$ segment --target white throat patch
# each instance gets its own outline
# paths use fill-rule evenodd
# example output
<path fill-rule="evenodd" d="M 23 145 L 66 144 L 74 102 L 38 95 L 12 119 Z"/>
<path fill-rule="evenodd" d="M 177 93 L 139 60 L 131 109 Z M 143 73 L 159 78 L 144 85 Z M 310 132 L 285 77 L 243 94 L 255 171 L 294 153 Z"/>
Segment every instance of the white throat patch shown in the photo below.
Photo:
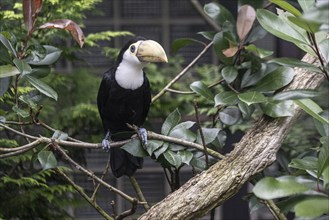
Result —
<path fill-rule="evenodd" d="M 115 78 L 117 82 L 122 88 L 135 90 L 136 89 L 143 85 L 144 79 L 143 72 L 143 68 L 146 64 L 139 61 L 137 57 L 128 50 L 123 54 L 123 58 L 121 62 L 117 68 L 115 75 Z"/>

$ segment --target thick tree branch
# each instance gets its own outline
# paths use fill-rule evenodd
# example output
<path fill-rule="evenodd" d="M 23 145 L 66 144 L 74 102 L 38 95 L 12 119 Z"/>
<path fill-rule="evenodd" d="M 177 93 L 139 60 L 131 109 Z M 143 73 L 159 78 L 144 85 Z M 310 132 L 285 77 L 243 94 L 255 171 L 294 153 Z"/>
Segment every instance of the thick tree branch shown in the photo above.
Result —
<path fill-rule="evenodd" d="M 205 171 L 191 179 L 179 189 L 171 194 L 162 201 L 155 205 L 146 213 L 139 218 L 141 220 L 151 219 L 153 220 L 196 219 L 204 215 L 212 209 L 222 204 L 228 199 L 238 192 L 241 187 L 245 183 L 254 175 L 260 172 L 276 160 L 276 154 L 289 130 L 300 114 L 302 110 L 295 106 L 295 112 L 292 117 L 288 117 L 273 119 L 263 117 L 250 129 L 242 139 L 235 147 L 235 149 L 224 158 Z M 295 89 L 315 89 L 324 79 L 323 75 L 307 71 L 303 69 L 297 68 L 295 80 L 286 88 L 290 90 Z M 308 54 L 302 59 L 306 62 L 314 64 L 316 60 Z"/>

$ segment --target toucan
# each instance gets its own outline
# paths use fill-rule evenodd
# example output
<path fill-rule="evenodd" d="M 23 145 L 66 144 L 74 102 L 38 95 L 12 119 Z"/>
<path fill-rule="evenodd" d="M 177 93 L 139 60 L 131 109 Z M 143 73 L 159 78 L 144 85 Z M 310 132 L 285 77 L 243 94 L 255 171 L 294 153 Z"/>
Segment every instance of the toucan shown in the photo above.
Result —
<path fill-rule="evenodd" d="M 134 37 L 126 43 L 120 51 L 115 63 L 112 67 L 104 73 L 99 89 L 97 97 L 97 104 L 105 135 L 102 144 L 103 149 L 109 150 L 110 156 L 110 164 L 113 175 L 118 178 L 124 175 L 132 176 L 136 170 L 142 168 L 144 158 L 136 157 L 117 147 L 110 147 L 111 141 L 117 141 L 126 139 L 131 136 L 132 130 L 126 124 L 135 125 L 139 127 L 143 124 L 149 111 L 151 100 L 151 93 L 149 81 L 143 69 L 149 62 L 168 62 L 166 54 L 162 46 L 155 41 L 146 39 L 142 37 Z M 139 132 L 145 145 L 147 141 L 147 133 L 145 129 L 141 128 Z"/>

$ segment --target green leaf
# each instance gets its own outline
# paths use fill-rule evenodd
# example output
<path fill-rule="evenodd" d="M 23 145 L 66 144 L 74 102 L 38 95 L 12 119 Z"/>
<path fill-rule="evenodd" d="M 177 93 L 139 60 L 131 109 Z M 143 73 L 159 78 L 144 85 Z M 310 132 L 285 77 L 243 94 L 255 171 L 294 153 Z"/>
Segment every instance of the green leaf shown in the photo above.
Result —
<path fill-rule="evenodd" d="M 218 128 L 202 128 L 202 131 L 205 142 L 205 144 L 208 144 L 214 141 L 217 137 L 220 131 L 220 129 Z M 202 144 L 202 140 L 199 129 L 198 131 L 197 139 L 196 141 L 197 143 Z"/>
<path fill-rule="evenodd" d="M 294 210 L 297 217 L 316 218 L 321 216 L 321 215 L 329 213 L 329 198 L 321 196 L 316 196 L 318 197 L 313 197 L 307 198 L 303 201 L 302 201 L 297 204 L 296 205 Z"/>
<path fill-rule="evenodd" d="M 192 142 L 195 140 L 195 136 L 193 132 L 187 129 L 182 128 L 178 129 L 175 129 L 175 128 L 170 131 L 169 136 L 176 138 L 181 139 Z"/>
<path fill-rule="evenodd" d="M 253 52 L 254 53 L 262 59 L 272 55 L 275 52 L 264 49 L 256 47 L 254 44 L 251 44 L 247 46 L 246 45 L 245 49 L 250 52 Z"/>
<path fill-rule="evenodd" d="M 219 117 L 221 121 L 222 122 L 227 125 L 233 125 L 237 123 L 241 120 L 241 114 L 238 108 L 234 107 L 228 107 L 219 113 Z"/>
<path fill-rule="evenodd" d="M 15 58 L 13 61 L 15 65 L 19 71 L 22 76 L 27 75 L 25 74 L 30 74 L 32 71 L 32 69 L 29 64 L 27 64 L 25 60 L 22 60 Z"/>
<path fill-rule="evenodd" d="M 297 67 L 302 68 L 315 72 L 321 73 L 321 70 L 317 67 L 316 66 L 300 60 L 295 58 L 287 58 L 283 57 L 281 58 L 274 58 L 267 62 L 272 63 L 276 63 L 284 66 L 293 67 Z"/>
<path fill-rule="evenodd" d="M 290 100 L 303 99 L 307 98 L 311 98 L 315 97 L 319 95 L 319 92 L 313 90 L 301 89 L 296 89 L 298 90 L 293 90 L 280 92 L 275 94 L 272 98 L 272 99 L 277 101 Z"/>
<path fill-rule="evenodd" d="M 1 43 L 10 51 L 11 51 L 14 56 L 17 57 L 17 56 L 16 52 L 14 48 L 10 42 L 6 37 L 3 36 L 5 35 L 0 34 L 0 43 Z"/>
<path fill-rule="evenodd" d="M 216 33 L 217 32 L 210 31 L 206 31 L 208 32 L 199 32 L 197 33 L 203 36 L 203 37 L 211 41 L 212 41 Z"/>
<path fill-rule="evenodd" d="M 177 53 L 181 48 L 186 46 L 189 45 L 197 43 L 198 44 L 204 45 L 204 43 L 198 40 L 191 38 L 179 38 L 181 39 L 176 39 L 172 44 L 172 49 L 173 53 Z"/>
<path fill-rule="evenodd" d="M 223 77 L 227 83 L 231 83 L 235 80 L 238 75 L 238 73 L 237 69 L 233 66 L 225 66 L 221 71 L 221 73 Z"/>
<path fill-rule="evenodd" d="M 320 106 L 316 103 L 310 99 L 303 99 L 301 100 L 295 100 L 294 102 L 308 114 L 312 116 L 315 119 L 325 124 L 329 124 L 329 120 L 328 120 L 320 115 L 319 113 L 323 111 L 322 110 Z"/>
<path fill-rule="evenodd" d="M 189 152 L 191 151 L 183 150 L 185 151 L 178 151 L 177 154 L 181 159 L 181 162 L 187 164 L 185 165 L 190 165 L 190 161 L 191 161 L 193 157 L 193 153 Z"/>
<path fill-rule="evenodd" d="M 20 108 L 15 105 L 15 106 L 12 107 L 12 110 L 17 114 L 24 118 L 26 118 L 30 116 L 30 114 L 26 111 Z"/>
<path fill-rule="evenodd" d="M 238 96 L 238 97 L 240 100 L 248 105 L 265 102 L 267 101 L 267 99 L 262 93 L 255 91 L 253 91 L 251 92 L 240 93 Z"/>
<path fill-rule="evenodd" d="M 229 42 L 223 35 L 223 31 L 219 32 L 214 36 L 213 40 L 215 51 L 216 54 L 219 60 L 223 63 L 227 65 L 232 65 L 233 63 L 233 57 L 228 57 L 223 54 L 223 51 L 229 48 L 230 46 Z"/>
<path fill-rule="evenodd" d="M 257 182 L 253 189 L 253 193 L 258 197 L 265 200 L 274 199 L 290 196 L 302 193 L 307 191 L 309 188 L 302 184 L 298 182 L 297 181 L 295 177 L 291 176 L 282 176 L 277 178 L 271 177 L 266 177 Z"/>
<path fill-rule="evenodd" d="M 161 129 L 161 134 L 166 135 L 170 134 L 169 133 L 172 129 L 174 127 L 178 124 L 181 118 L 181 115 L 177 108 L 171 113 L 170 113 L 164 122 Z"/>
<path fill-rule="evenodd" d="M 251 117 L 252 113 L 255 111 L 255 107 L 252 105 L 248 105 L 244 102 L 240 101 L 238 104 L 238 106 L 240 110 L 243 115 L 243 118 L 249 119 L 247 118 Z"/>
<path fill-rule="evenodd" d="M 159 158 L 160 154 L 161 155 L 168 149 L 169 145 L 168 143 L 164 143 L 162 146 L 153 152 L 156 158 Z"/>
<path fill-rule="evenodd" d="M 294 101 L 288 100 L 284 101 L 278 102 L 271 102 L 264 104 L 261 105 L 262 111 L 267 115 L 274 118 L 279 117 L 286 117 L 293 116 L 294 113 L 293 102 Z"/>
<path fill-rule="evenodd" d="M 67 140 L 68 136 L 68 134 L 64 132 L 57 130 L 55 130 L 54 135 L 53 133 L 52 139 L 65 140 Z"/>
<path fill-rule="evenodd" d="M 168 150 L 163 153 L 164 157 L 167 161 L 168 162 L 177 169 L 182 165 L 182 163 L 181 156 L 180 158 L 177 154 L 170 150 Z"/>
<path fill-rule="evenodd" d="M 257 9 L 257 18 L 259 22 L 265 30 L 266 30 L 272 34 L 280 38 L 293 43 L 298 44 L 308 45 L 308 42 L 303 35 L 290 26 L 283 18 L 276 15 L 268 10 L 264 9 Z"/>
<path fill-rule="evenodd" d="M 158 149 L 162 146 L 164 142 L 163 141 L 155 140 L 149 140 L 147 145 L 146 148 L 147 151 L 150 156 L 152 155 L 154 151 Z"/>
<path fill-rule="evenodd" d="M 325 63 L 329 63 L 329 40 L 328 38 L 323 40 L 318 44 L 318 45 L 320 52 L 325 60 Z"/>
<path fill-rule="evenodd" d="M 6 93 L 10 86 L 12 79 L 12 77 L 7 77 L 3 78 L 0 78 L 0 97 L 4 95 Z"/>
<path fill-rule="evenodd" d="M 288 16 L 289 21 L 301 28 L 308 32 L 315 33 L 318 31 L 319 31 L 321 24 L 319 23 L 310 21 L 302 18 L 303 17 L 298 17 Z"/>
<path fill-rule="evenodd" d="M 52 98 L 57 101 L 58 95 L 56 91 L 55 91 L 50 87 L 46 84 L 40 80 L 36 78 L 29 75 L 26 75 L 25 77 L 30 84 L 43 94 L 51 98 Z"/>
<path fill-rule="evenodd" d="M 31 60 L 27 61 L 29 64 L 34 65 L 50 65 L 54 63 L 58 60 L 60 56 L 62 51 L 59 49 L 55 47 L 47 45 L 42 46 L 46 49 L 46 55 L 42 58 L 44 59 L 38 60 Z"/>
<path fill-rule="evenodd" d="M 191 90 L 204 97 L 210 100 L 213 100 L 214 96 L 210 90 L 204 83 L 200 81 L 196 81 L 191 84 L 190 85 Z"/>
<path fill-rule="evenodd" d="M 320 178 L 325 168 L 329 166 L 329 137 L 322 137 L 320 140 L 322 144 L 322 148 L 321 146 L 320 151 L 318 157 L 318 162 L 317 166 L 318 170 L 318 178 Z"/>
<path fill-rule="evenodd" d="M 329 12 L 329 3 L 327 2 L 323 4 L 320 4 L 316 7 L 311 9 L 304 13 L 301 17 L 304 19 L 322 24 L 328 24 Z"/>
<path fill-rule="evenodd" d="M 197 169 L 201 170 L 201 171 L 206 169 L 206 165 L 205 161 L 199 158 L 196 158 L 194 156 L 190 162 L 190 165 Z"/>
<path fill-rule="evenodd" d="M 225 91 L 216 95 L 214 99 L 215 99 L 215 107 L 219 106 L 220 105 L 233 105 L 237 103 L 238 101 L 238 99 L 237 94 L 231 91 Z"/>
<path fill-rule="evenodd" d="M 314 8 L 315 4 L 315 0 L 297 0 L 299 4 L 303 10 L 305 12 L 310 10 Z"/>
<path fill-rule="evenodd" d="M 297 17 L 302 15 L 302 13 L 297 9 L 289 3 L 285 1 L 279 0 L 271 0 L 269 1 L 277 5 L 283 9 L 289 12 Z"/>
<path fill-rule="evenodd" d="M 231 12 L 221 5 L 217 3 L 209 3 L 204 5 L 204 10 L 206 14 L 214 20 L 215 20 L 217 24 L 221 26 L 227 21 L 233 24 L 235 24 L 235 21 L 233 16 L 231 13 Z"/>
<path fill-rule="evenodd" d="M 307 170 L 316 170 L 317 168 L 317 158 L 315 157 L 310 156 L 306 156 L 301 159 L 297 158 L 293 159 L 292 160 L 288 166 L 296 169 Z"/>
<path fill-rule="evenodd" d="M 317 130 L 322 137 L 325 136 L 329 136 L 329 124 L 323 123 L 322 123 L 319 121 L 315 119 L 314 118 L 314 123 Z M 329 121 L 329 110 L 324 110 L 326 111 L 321 112 L 319 115 L 323 118 L 324 118 Z"/>
<path fill-rule="evenodd" d="M 274 91 L 283 87 L 289 84 L 293 79 L 295 75 L 295 74 L 293 69 L 289 67 L 284 67 L 282 66 L 267 75 L 263 78 L 255 85 L 254 89 L 257 91 L 265 92 Z"/>
<path fill-rule="evenodd" d="M 57 167 L 57 161 L 52 151 L 43 150 L 38 153 L 38 159 L 43 169 L 43 170 L 50 169 Z"/>
<path fill-rule="evenodd" d="M 4 65 L 0 66 L 0 78 L 3 78 L 13 76 L 19 74 L 20 72 L 17 68 L 9 64 L 8 65 Z"/>
<path fill-rule="evenodd" d="M 120 148 L 126 151 L 132 155 L 138 157 L 143 157 L 148 156 L 147 152 L 146 152 L 141 143 L 138 139 L 133 139 L 135 140 L 130 141 Z"/>

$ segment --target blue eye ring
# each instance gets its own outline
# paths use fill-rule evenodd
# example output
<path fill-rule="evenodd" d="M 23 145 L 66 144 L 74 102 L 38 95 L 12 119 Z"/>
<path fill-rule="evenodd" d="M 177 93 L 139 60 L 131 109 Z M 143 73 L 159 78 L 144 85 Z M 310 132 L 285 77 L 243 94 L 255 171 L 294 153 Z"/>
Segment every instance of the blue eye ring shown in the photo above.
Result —
<path fill-rule="evenodd" d="M 132 45 L 130 48 L 131 53 L 134 53 L 136 49 L 135 45 Z"/>

